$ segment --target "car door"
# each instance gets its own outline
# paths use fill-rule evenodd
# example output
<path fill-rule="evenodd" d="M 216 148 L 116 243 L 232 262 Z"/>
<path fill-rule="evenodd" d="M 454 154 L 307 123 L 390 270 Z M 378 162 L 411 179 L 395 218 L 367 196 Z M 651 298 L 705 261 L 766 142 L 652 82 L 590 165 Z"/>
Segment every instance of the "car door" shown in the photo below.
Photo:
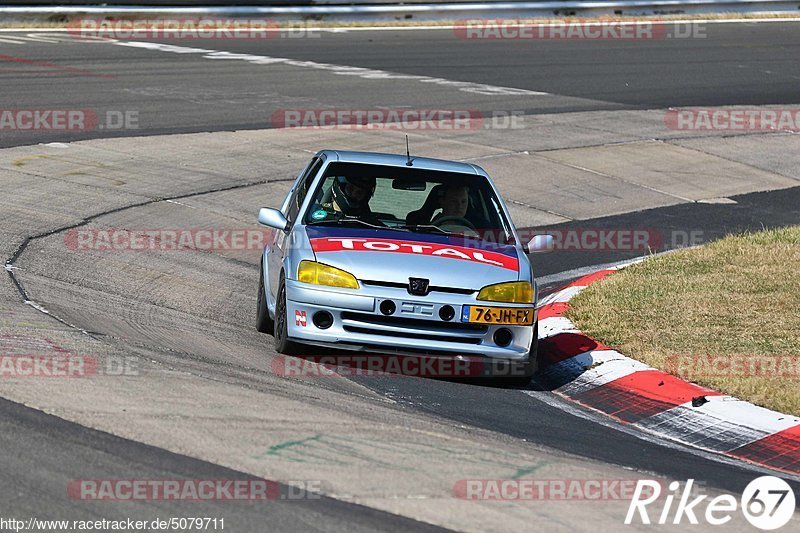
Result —
<path fill-rule="evenodd" d="M 300 209 L 307 194 L 310 186 L 323 163 L 323 157 L 314 157 L 309 163 L 300 178 L 296 181 L 295 186 L 289 193 L 281 209 L 288 222 L 286 231 L 276 231 L 273 242 L 267 255 L 270 291 L 274 301 L 277 294 L 281 266 L 288 249 L 288 238 L 299 214 Z"/>

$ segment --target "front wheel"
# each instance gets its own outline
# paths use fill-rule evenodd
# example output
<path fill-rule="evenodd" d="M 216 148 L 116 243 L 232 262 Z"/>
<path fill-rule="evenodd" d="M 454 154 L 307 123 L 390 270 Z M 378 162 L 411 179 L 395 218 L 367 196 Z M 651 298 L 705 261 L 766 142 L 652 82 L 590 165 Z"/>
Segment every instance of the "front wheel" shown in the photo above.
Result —
<path fill-rule="evenodd" d="M 263 266 L 261 267 L 259 276 L 257 306 L 256 326 L 256 330 L 262 333 L 273 334 L 274 330 L 274 322 L 269 315 L 265 291 Z"/>
<path fill-rule="evenodd" d="M 286 355 L 293 355 L 299 352 L 299 345 L 288 338 L 287 317 L 286 292 L 285 281 L 282 273 L 278 290 L 275 314 L 274 329 L 274 334 L 275 348 L 277 352 Z"/>

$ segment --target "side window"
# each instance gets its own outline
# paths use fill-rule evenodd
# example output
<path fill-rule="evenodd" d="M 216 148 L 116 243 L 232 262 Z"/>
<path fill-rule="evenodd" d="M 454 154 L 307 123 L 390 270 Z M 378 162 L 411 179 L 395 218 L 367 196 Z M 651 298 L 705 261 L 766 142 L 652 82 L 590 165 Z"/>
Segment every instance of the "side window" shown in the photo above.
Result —
<path fill-rule="evenodd" d="M 312 166 L 316 163 L 317 159 L 316 157 L 313 157 L 306 165 L 298 176 L 298 178 L 293 182 L 292 187 L 283 201 L 279 210 L 286 215 L 288 211 L 290 203 L 294 196 L 295 188 L 307 175 Z"/>
<path fill-rule="evenodd" d="M 311 166 L 309 170 L 302 179 L 290 200 L 287 213 L 287 219 L 290 225 L 293 225 L 300 208 L 302 205 L 308 192 L 309 188 L 320 168 L 323 162 L 322 159 L 317 159 Z"/>

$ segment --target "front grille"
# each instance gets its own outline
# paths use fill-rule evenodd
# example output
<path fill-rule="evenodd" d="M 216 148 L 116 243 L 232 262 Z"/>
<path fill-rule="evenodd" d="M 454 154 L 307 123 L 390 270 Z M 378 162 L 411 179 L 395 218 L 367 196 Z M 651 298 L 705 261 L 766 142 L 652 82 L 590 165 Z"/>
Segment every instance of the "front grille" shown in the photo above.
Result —
<path fill-rule="evenodd" d="M 459 288 L 435 286 L 429 286 L 429 292 L 437 292 L 468 295 L 478 292 L 476 290 Z M 365 285 L 386 287 L 408 289 L 408 284 L 375 280 L 359 280 Z"/>
<path fill-rule="evenodd" d="M 481 338 L 459 337 L 452 337 L 428 334 L 422 334 L 414 331 L 413 338 L 421 340 L 426 340 L 446 342 L 453 342 L 467 344 L 480 344 Z M 410 334 L 399 332 L 378 330 L 362 327 L 346 325 L 342 329 L 351 332 L 394 337 L 407 338 Z"/>
<path fill-rule="evenodd" d="M 356 320 L 361 322 L 385 325 L 390 325 L 414 327 L 422 327 L 435 328 L 450 331 L 461 331 L 471 333 L 485 333 L 489 330 L 486 325 L 471 323 L 465 323 L 454 321 L 449 322 L 434 320 L 417 319 L 395 316 L 388 316 L 373 314 L 345 311 L 341 313 L 342 319 L 349 320 Z"/>
<path fill-rule="evenodd" d="M 482 336 L 489 330 L 486 325 L 455 322 L 450 322 L 360 313 L 346 311 L 341 314 L 343 321 L 357 321 L 358 324 L 344 324 L 343 329 L 350 332 L 404 338 L 412 337 L 416 339 L 467 344 L 481 344 Z M 414 332 L 394 331 L 389 331 L 377 328 L 380 326 L 391 326 L 413 328 Z M 462 333 L 452 336 L 439 333 Z M 372 329 L 370 325 L 377 326 Z"/>

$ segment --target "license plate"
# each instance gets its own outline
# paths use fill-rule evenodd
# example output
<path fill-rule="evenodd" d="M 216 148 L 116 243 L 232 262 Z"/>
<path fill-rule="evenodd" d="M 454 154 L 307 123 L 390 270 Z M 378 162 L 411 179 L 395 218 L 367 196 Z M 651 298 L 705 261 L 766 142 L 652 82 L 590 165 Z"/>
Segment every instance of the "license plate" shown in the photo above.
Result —
<path fill-rule="evenodd" d="M 474 306 L 470 305 L 468 306 L 463 306 L 461 321 L 464 322 L 490 324 L 517 325 L 532 325 L 534 317 L 534 308 L 517 308 Z"/>

